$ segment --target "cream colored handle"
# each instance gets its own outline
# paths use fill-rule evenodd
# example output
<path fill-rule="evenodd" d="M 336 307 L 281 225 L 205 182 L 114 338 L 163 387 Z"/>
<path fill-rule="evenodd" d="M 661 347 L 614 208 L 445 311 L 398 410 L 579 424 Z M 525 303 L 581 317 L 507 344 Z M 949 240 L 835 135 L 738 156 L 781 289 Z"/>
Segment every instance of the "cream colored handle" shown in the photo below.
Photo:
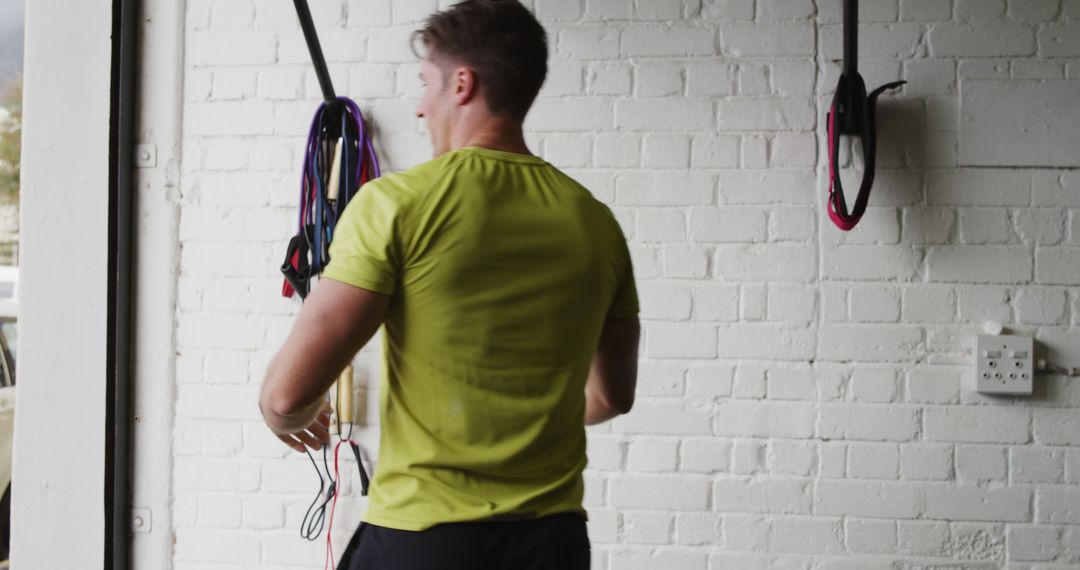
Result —
<path fill-rule="evenodd" d="M 352 423 L 354 420 L 353 397 L 353 379 L 354 367 L 350 362 L 344 369 L 336 382 L 337 386 L 338 417 L 342 423 Z"/>
<path fill-rule="evenodd" d="M 339 138 L 335 146 L 327 193 L 328 199 L 332 201 L 337 200 L 339 192 L 342 148 L 345 143 L 343 138 Z"/>

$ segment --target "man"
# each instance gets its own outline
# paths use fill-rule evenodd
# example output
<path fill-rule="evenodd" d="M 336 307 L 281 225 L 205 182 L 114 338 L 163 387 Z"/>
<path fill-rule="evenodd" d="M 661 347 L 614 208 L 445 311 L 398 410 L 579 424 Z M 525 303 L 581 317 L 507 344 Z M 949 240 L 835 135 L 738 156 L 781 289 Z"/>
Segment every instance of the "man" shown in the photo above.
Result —
<path fill-rule="evenodd" d="M 546 33 L 530 12 L 515 0 L 466 0 L 430 18 L 414 38 L 422 44 L 421 76 L 426 88 L 415 114 L 427 121 L 437 159 L 369 183 L 351 200 L 335 232 L 329 265 L 307 299 L 285 344 L 269 366 L 259 404 L 270 428 L 294 449 L 318 448 L 328 439 L 324 395 L 337 375 L 381 325 L 385 324 L 380 391 L 381 440 L 367 510 L 339 568 L 372 570 L 505 569 L 588 569 L 590 561 L 581 474 L 586 464 L 584 427 L 629 411 L 634 401 L 639 336 L 638 303 L 626 241 L 610 210 L 567 176 L 527 150 L 521 124 L 544 80 L 547 57 Z"/>

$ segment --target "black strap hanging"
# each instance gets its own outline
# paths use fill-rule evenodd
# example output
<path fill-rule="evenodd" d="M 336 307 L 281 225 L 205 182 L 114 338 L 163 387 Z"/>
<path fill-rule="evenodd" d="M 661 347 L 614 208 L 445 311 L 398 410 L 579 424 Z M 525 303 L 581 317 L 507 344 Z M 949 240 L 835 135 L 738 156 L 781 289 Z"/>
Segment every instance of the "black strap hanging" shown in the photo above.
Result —
<path fill-rule="evenodd" d="M 829 177 L 828 211 L 830 218 L 841 230 L 848 231 L 855 227 L 863 216 L 873 184 L 876 158 L 876 99 L 885 91 L 900 87 L 905 81 L 892 82 L 878 88 L 867 95 L 865 84 L 857 69 L 858 33 L 858 0 L 844 0 L 844 68 L 837 85 L 828 115 Z M 853 209 L 849 213 L 843 192 L 838 161 L 840 136 L 845 135 L 859 135 L 864 157 L 864 174 Z"/>

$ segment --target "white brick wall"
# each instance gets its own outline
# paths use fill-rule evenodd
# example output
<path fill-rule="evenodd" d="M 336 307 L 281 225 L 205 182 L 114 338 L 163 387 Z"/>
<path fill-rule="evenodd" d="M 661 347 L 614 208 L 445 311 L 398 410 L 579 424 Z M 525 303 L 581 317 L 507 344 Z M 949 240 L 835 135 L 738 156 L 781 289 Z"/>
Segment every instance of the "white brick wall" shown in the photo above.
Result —
<path fill-rule="evenodd" d="M 864 222 L 842 235 L 824 216 L 826 157 L 821 125 L 839 69 L 841 0 L 530 0 L 550 33 L 552 64 L 549 81 L 527 123 L 532 149 L 581 180 L 614 210 L 631 242 L 645 321 L 639 399 L 631 414 L 590 430 L 587 502 L 596 569 L 941 568 L 1052 570 L 1080 565 L 1080 383 L 1040 376 L 1034 398 L 989 398 L 967 389 L 970 338 L 988 318 L 1037 336 L 1062 364 L 1080 365 L 1080 184 L 1074 171 L 958 167 L 959 81 L 965 78 L 1080 78 L 1080 3 L 1076 0 L 864 0 L 860 66 L 870 86 L 901 77 L 911 82 L 900 94 L 882 99 L 878 184 Z M 278 265 L 293 227 L 301 144 L 320 93 L 288 2 L 191 0 L 187 8 L 185 82 L 173 487 L 174 568 L 318 568 L 322 547 L 301 541 L 297 527 L 317 484 L 306 457 L 289 453 L 262 427 L 255 409 L 257 386 L 297 307 L 279 296 Z M 401 170 L 430 156 L 426 134 L 412 113 L 418 93 L 415 63 L 405 41 L 418 20 L 449 1 L 311 0 L 337 90 L 357 99 L 372 120 L 385 166 Z M 366 444 L 376 443 L 377 338 L 359 358 Z M 338 553 L 364 507 L 352 483 L 336 515 Z"/>

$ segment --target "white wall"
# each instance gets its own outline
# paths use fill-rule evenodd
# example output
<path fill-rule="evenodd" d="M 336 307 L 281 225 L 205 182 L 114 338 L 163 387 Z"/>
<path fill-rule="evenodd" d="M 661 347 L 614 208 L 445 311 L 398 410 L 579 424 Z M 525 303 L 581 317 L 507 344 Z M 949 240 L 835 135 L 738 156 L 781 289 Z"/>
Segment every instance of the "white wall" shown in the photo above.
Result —
<path fill-rule="evenodd" d="M 15 568 L 102 568 L 104 563 L 106 366 L 110 99 L 112 3 L 41 0 L 27 7 L 27 20 L 21 208 L 20 319 L 12 507 L 12 563 Z"/>
<path fill-rule="evenodd" d="M 959 87 L 966 78 L 1080 78 L 1079 0 L 875 0 L 862 2 L 862 69 L 869 86 L 904 77 L 909 85 L 881 102 L 879 171 L 870 210 L 856 231 L 844 235 L 826 219 L 823 121 L 841 58 L 840 0 L 533 0 L 550 34 L 553 67 L 542 97 L 528 121 L 532 149 L 573 174 L 616 211 L 632 245 L 645 323 L 638 404 L 630 415 L 590 431 L 587 503 L 596 569 L 755 568 L 872 569 L 930 567 L 1031 570 L 1076 567 L 1080 556 L 1080 382 L 1041 375 L 1034 398 L 990 398 L 967 389 L 971 339 L 989 319 L 1038 338 L 1058 363 L 1080 365 L 1080 196 L 1076 171 L 958 167 Z M 173 494 L 176 568 L 318 568 L 324 545 L 300 540 L 297 528 L 318 484 L 306 457 L 290 453 L 262 426 L 254 403 L 265 366 L 291 325 L 296 305 L 280 297 L 279 265 L 293 228 L 302 143 L 320 95 L 291 2 L 189 0 L 186 15 L 177 330 Z M 437 1 L 319 0 L 311 2 L 336 86 L 371 114 L 384 163 L 399 170 L 430 157 L 428 140 L 413 112 L 419 85 L 406 38 Z M 337 514 L 339 553 L 364 507 L 353 486 Z M 375 384 L 377 354 L 369 349 L 359 359 L 362 388 Z"/>

